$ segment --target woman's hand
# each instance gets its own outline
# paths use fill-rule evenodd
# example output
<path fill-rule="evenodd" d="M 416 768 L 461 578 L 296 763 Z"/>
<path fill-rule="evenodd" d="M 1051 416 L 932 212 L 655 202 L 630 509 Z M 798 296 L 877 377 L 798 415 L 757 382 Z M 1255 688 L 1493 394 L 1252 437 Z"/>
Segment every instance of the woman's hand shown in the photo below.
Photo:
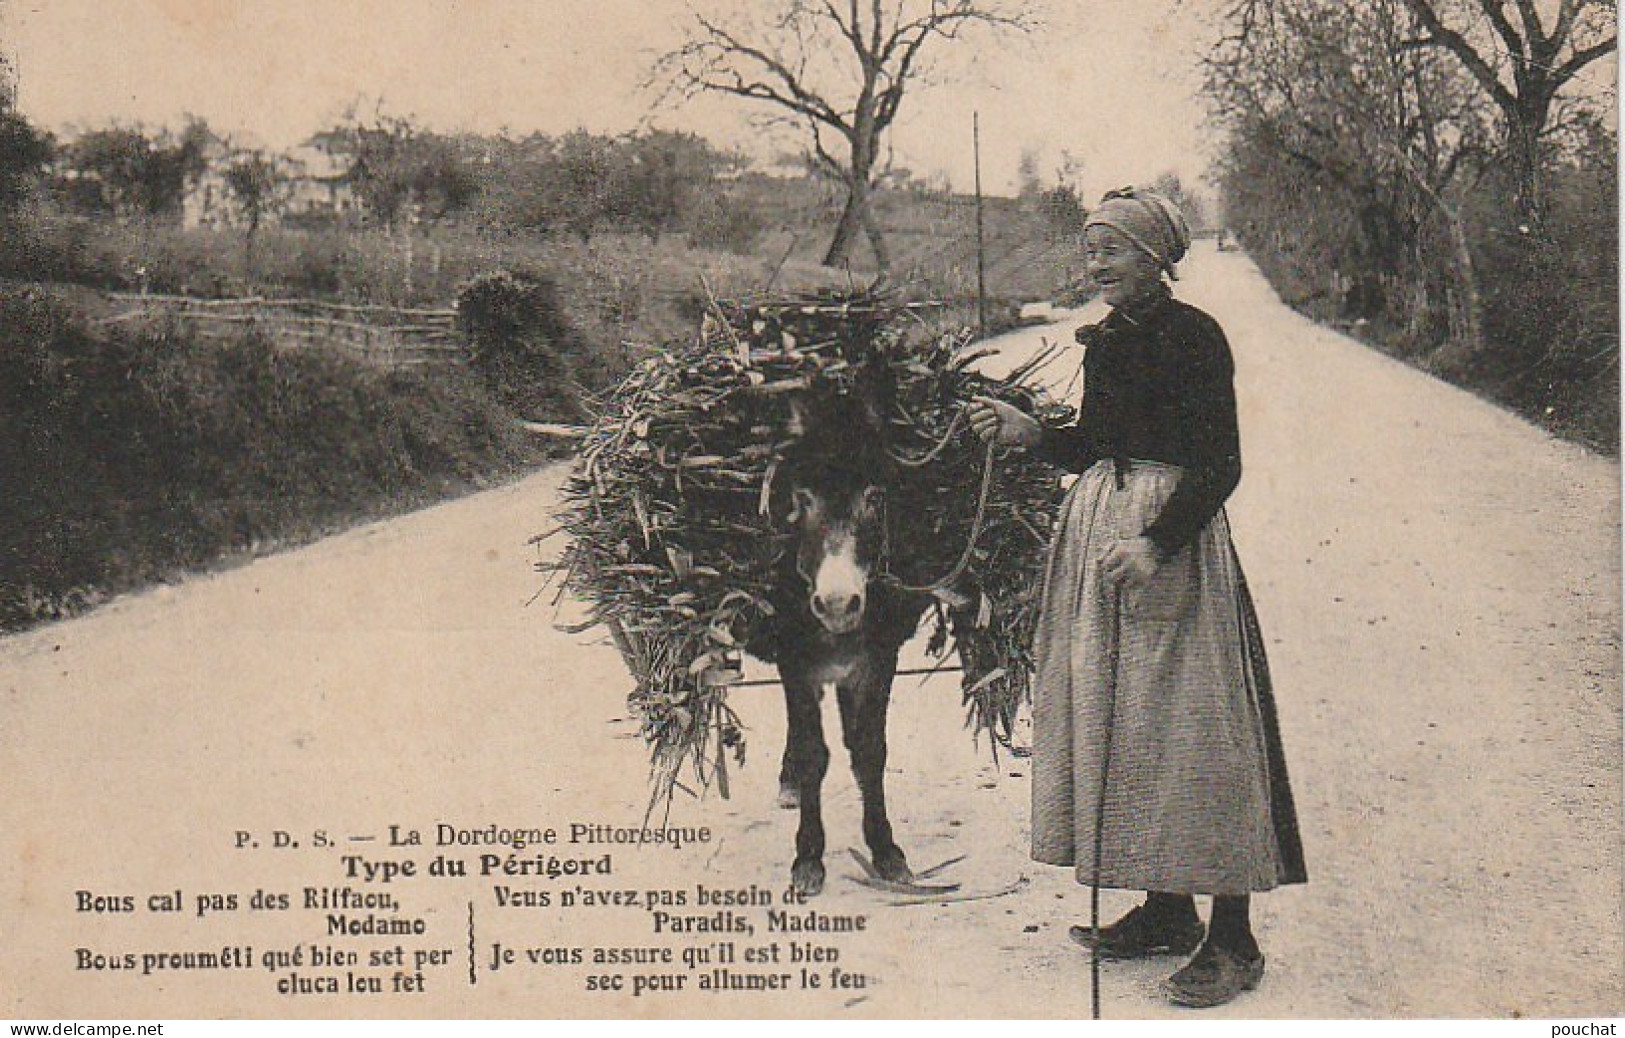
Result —
<path fill-rule="evenodd" d="M 1114 586 L 1121 587 L 1127 584 L 1141 584 L 1149 580 L 1161 565 L 1161 558 L 1153 542 L 1144 536 L 1116 541 L 1102 558 L 1102 569 L 1108 581 Z"/>
<path fill-rule="evenodd" d="M 985 396 L 976 396 L 968 406 L 967 413 L 973 430 L 984 442 L 1031 447 L 1040 442 L 1041 428 L 1035 420 L 1016 407 Z"/>

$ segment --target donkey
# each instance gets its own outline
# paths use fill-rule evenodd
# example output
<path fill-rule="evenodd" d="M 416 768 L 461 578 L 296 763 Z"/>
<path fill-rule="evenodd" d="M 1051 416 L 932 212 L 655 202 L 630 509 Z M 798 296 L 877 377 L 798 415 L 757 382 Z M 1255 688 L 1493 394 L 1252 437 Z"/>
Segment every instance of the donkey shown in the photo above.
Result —
<path fill-rule="evenodd" d="M 852 394 L 810 393 L 790 399 L 789 442 L 781 448 L 773 492 L 794 535 L 777 572 L 770 598 L 775 615 L 750 652 L 777 664 L 787 703 L 788 735 L 780 773 L 780 804 L 800 811 L 791 885 L 804 896 L 819 893 L 825 881 L 821 788 L 830 760 L 819 707 L 826 684 L 835 686 L 844 740 L 863 800 L 862 831 L 878 876 L 905 883 L 913 878 L 904 853 L 896 844 L 886 808 L 884 777 L 887 756 L 886 717 L 900 648 L 914 632 L 930 598 L 882 579 L 888 554 L 888 495 L 898 471 L 888 449 L 888 416 L 893 386 L 885 363 L 870 359 L 860 367 Z"/>

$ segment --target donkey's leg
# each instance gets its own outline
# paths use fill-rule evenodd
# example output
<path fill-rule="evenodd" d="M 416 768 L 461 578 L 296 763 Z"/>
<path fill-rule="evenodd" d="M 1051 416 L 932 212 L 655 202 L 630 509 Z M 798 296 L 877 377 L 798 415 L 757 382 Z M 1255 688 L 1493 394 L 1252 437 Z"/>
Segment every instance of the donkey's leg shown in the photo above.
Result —
<path fill-rule="evenodd" d="M 785 698 L 787 713 L 787 732 L 779 776 L 779 790 L 776 802 L 778 807 L 788 810 L 798 809 L 801 803 L 796 754 L 798 745 L 795 736 L 797 721 L 792 695 L 786 685 Z"/>
<path fill-rule="evenodd" d="M 895 653 L 868 661 L 839 685 L 838 692 L 844 739 L 861 794 L 863 806 L 863 833 L 876 868 L 883 877 L 896 881 L 906 881 L 912 878 L 904 853 L 895 843 L 886 808 L 884 778 L 887 757 L 886 724 L 891 686 L 896 666 Z"/>
<path fill-rule="evenodd" d="M 803 672 L 781 666 L 781 678 L 786 694 L 789 724 L 785 757 L 785 772 L 797 791 L 800 811 L 800 822 L 796 839 L 796 856 L 792 871 L 792 886 L 798 893 L 809 896 L 821 892 L 825 878 L 825 869 L 822 860 L 825 848 L 825 834 L 821 817 L 821 786 L 826 773 L 830 756 L 824 738 L 820 708 L 821 688 Z"/>

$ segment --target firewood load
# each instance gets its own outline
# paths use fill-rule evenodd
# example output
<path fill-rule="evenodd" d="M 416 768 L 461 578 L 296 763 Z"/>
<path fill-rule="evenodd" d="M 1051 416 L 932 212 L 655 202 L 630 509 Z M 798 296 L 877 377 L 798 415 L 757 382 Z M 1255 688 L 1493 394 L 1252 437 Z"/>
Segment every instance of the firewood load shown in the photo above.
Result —
<path fill-rule="evenodd" d="M 628 701 L 652 750 L 655 803 L 675 789 L 728 792 L 728 758 L 744 763 L 746 727 L 727 695 L 742 679 L 743 654 L 771 608 L 768 591 L 793 534 L 771 506 L 777 453 L 783 444 L 790 393 L 848 390 L 861 359 L 879 354 L 895 378 L 891 447 L 903 476 L 891 492 L 889 579 L 934 595 L 929 651 L 940 659 L 954 646 L 964 662 L 962 705 L 972 734 L 1009 748 L 1016 711 L 1027 695 L 1033 663 L 1030 653 L 1047 539 L 1061 497 L 1055 470 L 1021 452 L 999 449 L 992 460 L 962 414 L 975 394 L 1019 402 L 1049 422 L 1066 418 L 1067 409 L 1048 400 L 1032 379 L 1051 355 L 1043 354 L 997 381 L 970 369 L 980 352 L 967 331 L 935 332 L 921 315 L 934 308 L 868 293 L 715 303 L 694 341 L 670 345 L 638 366 L 608 394 L 582 441 L 558 519 L 571 542 L 545 570 L 587 605 L 590 619 L 573 630 L 606 625 L 636 682 Z M 955 609 L 967 622 L 948 623 Z"/>

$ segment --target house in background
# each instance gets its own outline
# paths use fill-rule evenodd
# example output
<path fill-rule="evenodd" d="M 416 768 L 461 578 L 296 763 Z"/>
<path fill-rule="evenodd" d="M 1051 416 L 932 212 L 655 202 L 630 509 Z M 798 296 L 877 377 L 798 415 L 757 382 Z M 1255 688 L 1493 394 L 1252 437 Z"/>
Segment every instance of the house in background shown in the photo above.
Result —
<path fill-rule="evenodd" d="M 288 170 L 287 194 L 281 210 L 281 222 L 295 226 L 308 226 L 359 221 L 362 215 L 361 202 L 350 180 L 350 160 L 328 148 L 321 134 L 284 155 Z"/>

